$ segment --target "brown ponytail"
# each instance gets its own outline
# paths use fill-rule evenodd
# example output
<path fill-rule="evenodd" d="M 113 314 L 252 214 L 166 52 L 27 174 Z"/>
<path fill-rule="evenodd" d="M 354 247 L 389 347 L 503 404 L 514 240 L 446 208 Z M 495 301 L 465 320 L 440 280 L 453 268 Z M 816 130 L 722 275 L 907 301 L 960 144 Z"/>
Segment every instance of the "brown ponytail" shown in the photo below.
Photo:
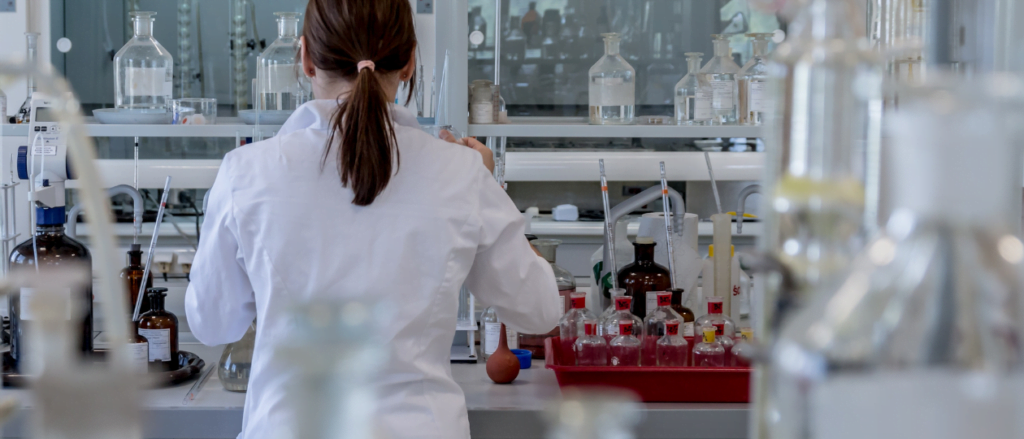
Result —
<path fill-rule="evenodd" d="M 321 71 L 348 81 L 352 85 L 349 94 L 339 105 L 331 120 L 332 129 L 327 141 L 322 166 L 325 166 L 336 136 L 340 134 L 338 166 L 342 184 L 354 192 L 353 205 L 369 206 L 386 187 L 398 162 L 397 140 L 390 112 L 390 103 L 381 80 L 382 76 L 394 73 L 408 65 L 416 46 L 412 11 L 408 0 L 310 0 L 307 6 L 305 24 L 303 30 L 307 53 L 313 64 Z M 375 66 L 361 69 L 357 65 L 362 61 L 371 61 Z M 412 97 L 411 89 L 407 101 Z"/>

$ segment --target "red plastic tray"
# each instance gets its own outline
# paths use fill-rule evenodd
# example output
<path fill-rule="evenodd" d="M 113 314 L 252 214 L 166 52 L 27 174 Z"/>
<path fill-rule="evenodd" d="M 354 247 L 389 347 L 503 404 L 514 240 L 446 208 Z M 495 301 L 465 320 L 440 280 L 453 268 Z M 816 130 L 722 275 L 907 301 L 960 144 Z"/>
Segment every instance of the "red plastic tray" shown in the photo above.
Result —
<path fill-rule="evenodd" d="M 545 367 L 554 371 L 560 387 L 586 386 L 617 387 L 633 390 L 643 402 L 697 402 L 742 403 L 749 402 L 750 368 L 744 367 L 713 368 L 693 367 L 608 367 L 564 365 L 559 336 L 545 339 Z"/>

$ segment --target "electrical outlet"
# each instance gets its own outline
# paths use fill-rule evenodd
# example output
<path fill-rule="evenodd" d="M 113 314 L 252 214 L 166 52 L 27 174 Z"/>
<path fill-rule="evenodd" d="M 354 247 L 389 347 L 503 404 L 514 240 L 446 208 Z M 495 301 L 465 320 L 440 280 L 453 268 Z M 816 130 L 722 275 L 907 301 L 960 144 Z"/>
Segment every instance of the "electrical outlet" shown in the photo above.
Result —
<path fill-rule="evenodd" d="M 417 0 L 417 13 L 424 14 L 433 14 L 433 6 L 434 0 Z"/>

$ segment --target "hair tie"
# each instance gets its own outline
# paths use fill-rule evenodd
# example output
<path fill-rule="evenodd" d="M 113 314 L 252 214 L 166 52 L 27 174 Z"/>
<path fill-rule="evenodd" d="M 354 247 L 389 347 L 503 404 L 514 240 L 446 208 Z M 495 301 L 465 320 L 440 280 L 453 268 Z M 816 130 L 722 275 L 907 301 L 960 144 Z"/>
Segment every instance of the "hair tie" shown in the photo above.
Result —
<path fill-rule="evenodd" d="M 369 70 L 374 71 L 375 69 L 375 63 L 369 60 L 365 60 L 357 63 L 357 73 L 365 68 L 368 68 Z"/>

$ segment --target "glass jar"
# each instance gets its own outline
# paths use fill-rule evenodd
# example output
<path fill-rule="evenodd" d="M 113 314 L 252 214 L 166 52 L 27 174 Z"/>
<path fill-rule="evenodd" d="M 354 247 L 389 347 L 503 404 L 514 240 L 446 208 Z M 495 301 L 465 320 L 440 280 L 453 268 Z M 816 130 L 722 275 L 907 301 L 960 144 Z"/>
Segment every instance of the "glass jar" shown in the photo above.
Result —
<path fill-rule="evenodd" d="M 481 314 L 481 356 L 481 360 L 485 361 L 494 353 L 498 346 L 502 324 L 499 320 L 496 310 L 492 307 L 487 307 Z M 506 343 L 510 349 L 519 349 L 518 334 L 519 333 L 505 325 L 506 337 Z"/>
<path fill-rule="evenodd" d="M 250 375 L 256 332 L 256 322 L 254 321 L 240 340 L 226 346 L 218 364 L 218 376 L 224 388 L 229 391 L 238 392 L 246 392 Z"/>
<path fill-rule="evenodd" d="M 551 239 L 535 239 L 530 242 L 549 263 L 553 271 L 561 300 L 560 302 L 562 306 L 560 315 L 564 315 L 566 311 L 571 309 L 571 296 L 576 290 L 575 279 L 571 272 L 561 267 L 555 263 L 557 247 L 562 241 Z M 544 339 L 559 336 L 559 328 L 555 327 L 554 329 L 545 334 L 519 334 L 519 348 L 531 351 L 533 358 L 538 359 L 544 359 Z"/>
<path fill-rule="evenodd" d="M 493 101 L 492 99 L 495 89 L 493 82 L 488 80 L 474 80 L 471 85 L 470 108 L 470 122 L 474 124 L 489 124 L 495 122 Z"/>
<path fill-rule="evenodd" d="M 752 50 L 753 54 L 751 58 L 737 74 L 739 82 L 739 123 L 745 125 L 762 125 L 764 118 L 764 113 L 775 107 L 771 102 L 771 96 L 767 87 L 768 68 L 766 59 L 768 46 L 774 34 L 770 33 L 751 33 L 746 35 L 751 38 Z"/>
<path fill-rule="evenodd" d="M 155 12 L 140 11 L 131 13 L 134 25 L 134 35 L 116 54 L 114 58 L 115 104 L 117 108 L 137 110 L 167 110 L 172 95 L 174 63 L 172 56 L 152 35 Z"/>
<path fill-rule="evenodd" d="M 714 55 L 700 71 L 708 82 L 712 92 L 712 117 L 710 123 L 716 125 L 737 123 L 737 109 L 736 100 L 737 90 L 736 75 L 741 68 L 733 61 L 729 39 L 729 35 L 713 34 Z"/>
<path fill-rule="evenodd" d="M 677 124 L 684 125 L 699 125 L 709 122 L 712 117 L 711 109 L 712 97 L 711 88 L 704 75 L 699 74 L 703 53 L 697 52 L 689 52 L 685 54 L 687 58 L 688 72 L 675 86 L 675 116 Z"/>
<path fill-rule="evenodd" d="M 298 37 L 300 13 L 292 12 L 275 12 L 278 29 L 278 38 L 269 45 L 257 58 L 257 101 L 253 107 L 261 111 L 293 111 L 309 99 L 309 80 L 302 71 L 297 57 L 300 49 L 300 41 Z"/>
<path fill-rule="evenodd" d="M 605 54 L 589 71 L 589 119 L 591 124 L 599 125 L 622 124 L 635 124 L 635 70 L 619 53 L 621 35 L 616 33 L 604 33 L 603 35 L 605 43 Z"/>

